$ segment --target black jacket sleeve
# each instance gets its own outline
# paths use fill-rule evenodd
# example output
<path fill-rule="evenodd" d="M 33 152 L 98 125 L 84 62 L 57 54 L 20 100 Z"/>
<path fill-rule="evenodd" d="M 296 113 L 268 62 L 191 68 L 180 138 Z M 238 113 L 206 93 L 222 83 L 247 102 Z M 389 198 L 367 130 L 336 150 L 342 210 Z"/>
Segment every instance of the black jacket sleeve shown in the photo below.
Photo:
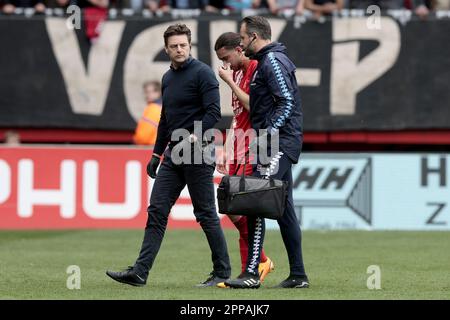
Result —
<path fill-rule="evenodd" d="M 164 104 L 162 107 L 161 113 L 160 120 L 158 125 L 157 136 L 153 152 L 158 155 L 162 155 L 164 152 L 169 142 L 169 134 L 167 124 L 167 122 L 164 109 Z"/>
<path fill-rule="evenodd" d="M 200 70 L 199 75 L 199 91 L 202 98 L 202 106 L 204 110 L 205 114 L 202 120 L 202 124 L 203 132 L 214 127 L 217 122 L 221 119 L 220 104 L 219 84 L 212 70 L 208 67 L 205 67 Z"/>
<path fill-rule="evenodd" d="M 161 113 L 157 131 L 157 136 L 153 152 L 158 155 L 162 155 L 164 152 L 170 140 L 169 133 L 165 111 L 164 103 L 162 103 Z M 162 96 L 165 88 L 164 84 L 165 80 L 163 75 L 161 90 L 161 98 Z"/>

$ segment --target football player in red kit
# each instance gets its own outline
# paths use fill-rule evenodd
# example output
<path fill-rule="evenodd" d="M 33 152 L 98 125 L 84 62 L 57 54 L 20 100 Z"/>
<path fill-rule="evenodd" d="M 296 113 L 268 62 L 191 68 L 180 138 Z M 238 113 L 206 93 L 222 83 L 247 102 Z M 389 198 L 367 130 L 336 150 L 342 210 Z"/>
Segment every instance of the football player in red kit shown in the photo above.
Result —
<path fill-rule="evenodd" d="M 222 161 L 218 164 L 217 169 L 220 173 L 233 175 L 237 174 L 241 174 L 244 169 L 244 161 L 246 162 L 245 169 L 245 175 L 252 175 L 253 171 L 250 158 L 245 159 L 249 144 L 253 137 L 252 135 L 253 131 L 251 125 L 249 114 L 249 99 L 250 83 L 255 70 L 257 66 L 257 60 L 251 60 L 245 56 L 240 45 L 240 36 L 238 33 L 228 32 L 221 35 L 217 40 L 215 44 L 215 50 L 218 58 L 223 62 L 223 66 L 219 67 L 219 75 L 230 87 L 232 91 L 232 106 L 234 114 L 230 130 L 227 136 L 224 148 Z M 248 239 L 247 220 L 246 216 L 227 215 L 238 230 L 240 235 L 239 241 L 242 270 L 244 272 L 247 261 L 248 255 Z M 260 281 L 263 281 L 267 274 L 274 269 L 273 261 L 265 255 L 264 250 L 262 250 L 261 257 L 261 262 L 259 266 Z M 219 283 L 218 287 L 225 287 L 225 284 Z"/>

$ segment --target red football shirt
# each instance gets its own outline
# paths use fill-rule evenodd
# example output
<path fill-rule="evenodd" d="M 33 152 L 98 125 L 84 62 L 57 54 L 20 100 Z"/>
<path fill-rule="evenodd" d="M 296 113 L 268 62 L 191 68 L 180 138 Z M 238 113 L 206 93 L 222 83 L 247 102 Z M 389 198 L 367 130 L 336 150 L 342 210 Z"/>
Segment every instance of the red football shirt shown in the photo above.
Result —
<path fill-rule="evenodd" d="M 248 129 L 252 129 L 251 124 L 249 111 L 247 111 L 237 97 L 233 91 L 232 96 L 233 121 L 234 151 L 234 163 L 230 164 L 229 173 L 234 175 L 236 168 L 236 163 L 243 163 L 243 159 L 246 151 L 248 148 L 249 143 L 254 136 L 248 133 L 253 131 Z M 238 86 L 249 95 L 250 89 L 250 85 L 251 79 L 257 67 L 258 62 L 255 60 L 250 60 L 247 70 L 241 70 L 233 72 L 233 79 Z M 252 172 L 251 164 L 246 167 L 246 174 L 251 174 Z M 239 173 L 244 169 L 242 164 Z"/>

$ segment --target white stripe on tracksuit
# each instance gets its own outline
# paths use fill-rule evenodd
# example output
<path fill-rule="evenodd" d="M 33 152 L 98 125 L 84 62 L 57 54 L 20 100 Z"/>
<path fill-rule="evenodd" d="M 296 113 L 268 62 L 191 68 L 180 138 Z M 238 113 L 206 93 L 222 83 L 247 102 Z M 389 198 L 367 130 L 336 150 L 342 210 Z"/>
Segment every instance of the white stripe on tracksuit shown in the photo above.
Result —
<path fill-rule="evenodd" d="M 255 229 L 253 241 L 251 245 L 251 251 L 252 255 L 247 267 L 247 272 L 254 274 L 258 274 L 258 269 L 260 258 L 261 245 L 262 233 L 262 218 L 258 217 L 255 220 Z M 264 174 L 264 179 L 269 179 L 269 178 L 277 166 L 280 159 L 284 152 L 278 152 L 271 160 L 268 168 Z"/>

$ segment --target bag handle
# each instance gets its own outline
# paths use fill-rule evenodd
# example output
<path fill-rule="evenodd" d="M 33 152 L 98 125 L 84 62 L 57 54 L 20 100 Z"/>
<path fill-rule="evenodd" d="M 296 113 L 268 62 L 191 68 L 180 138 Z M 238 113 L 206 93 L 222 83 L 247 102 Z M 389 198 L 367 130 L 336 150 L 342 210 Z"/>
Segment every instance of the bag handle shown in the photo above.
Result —
<path fill-rule="evenodd" d="M 245 191 L 245 175 L 247 162 L 247 158 L 250 150 L 248 149 L 245 154 L 244 157 L 244 169 L 241 175 L 241 178 L 239 182 L 239 191 L 241 192 Z M 270 187 L 275 187 L 275 183 L 274 179 L 270 176 L 268 178 Z M 239 162 L 239 164 L 233 175 L 236 175 L 240 168 L 241 164 Z"/>
<path fill-rule="evenodd" d="M 239 190 L 240 192 L 245 191 L 245 180 L 246 164 L 249 154 L 250 150 L 248 149 L 244 155 L 244 167 L 242 172 L 241 177 L 239 184 Z M 241 163 L 239 163 L 237 168 L 234 174 L 235 175 L 237 174 L 241 166 Z"/>
<path fill-rule="evenodd" d="M 242 176 L 243 174 L 244 176 L 245 170 L 245 169 L 247 157 L 249 154 L 250 150 L 248 149 L 244 155 L 244 168 Z M 237 173 L 239 170 L 241 166 L 241 163 L 239 163 L 234 173 L 233 174 L 233 175 L 237 175 Z"/>

